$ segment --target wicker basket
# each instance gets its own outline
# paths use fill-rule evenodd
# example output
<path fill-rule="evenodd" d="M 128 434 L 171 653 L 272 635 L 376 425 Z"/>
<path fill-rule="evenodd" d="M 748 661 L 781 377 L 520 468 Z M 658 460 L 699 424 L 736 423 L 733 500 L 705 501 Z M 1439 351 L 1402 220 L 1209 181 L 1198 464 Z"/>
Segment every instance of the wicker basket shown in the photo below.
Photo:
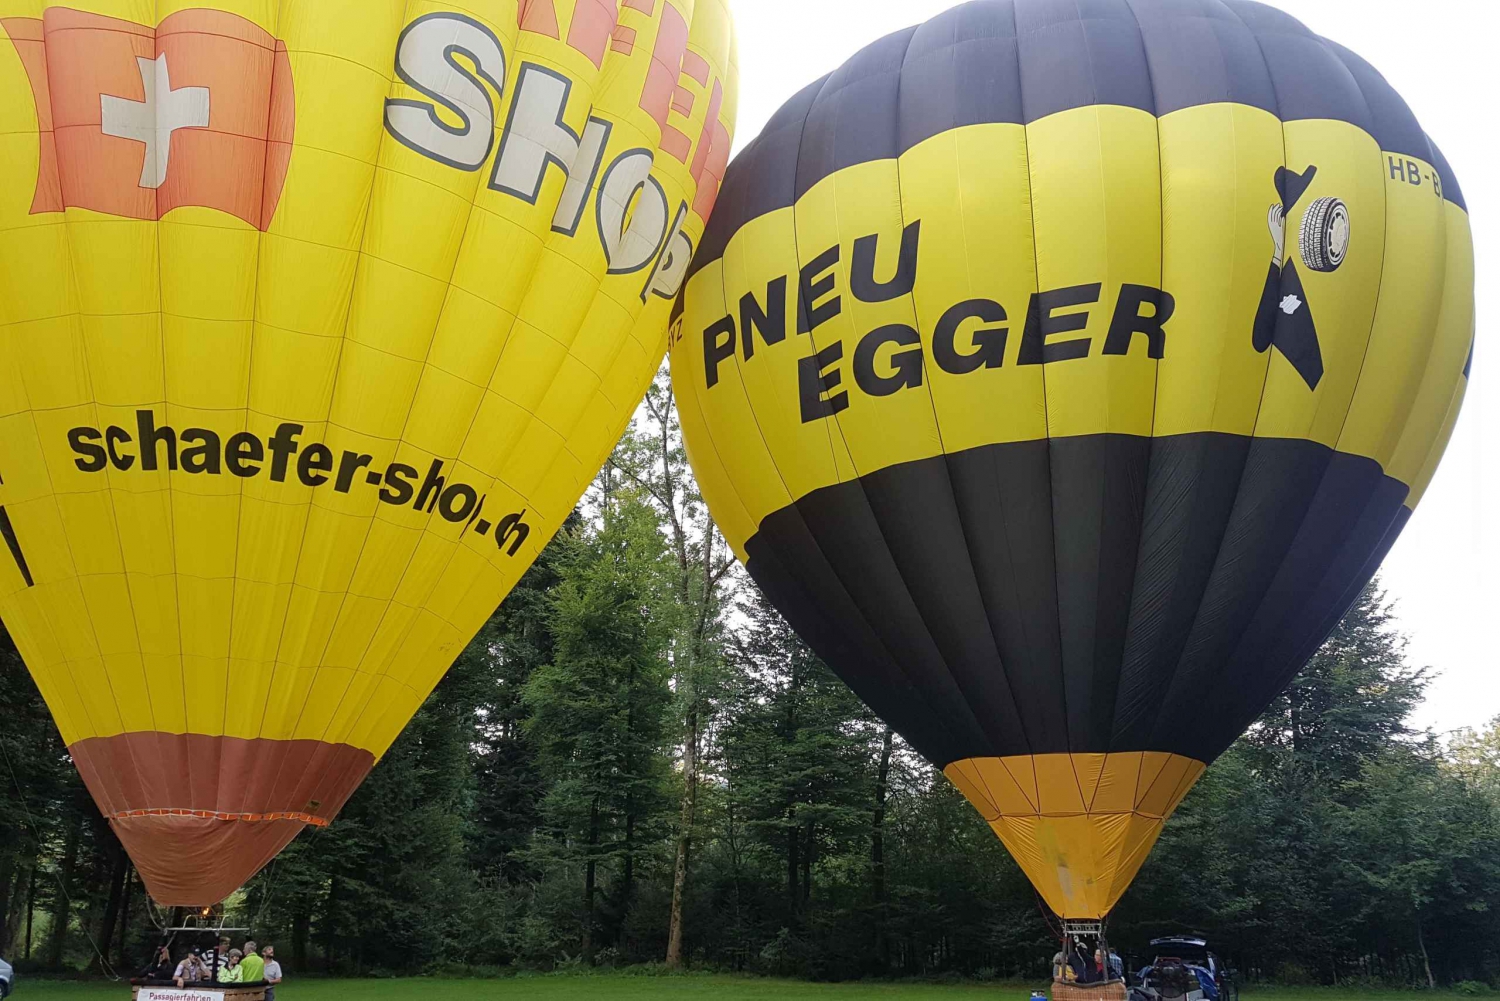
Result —
<path fill-rule="evenodd" d="M 1051 990 L 1051 1001 L 1127 1001 L 1127 987 L 1123 980 L 1115 980 L 1092 984 L 1081 984 L 1070 982 L 1054 981 Z"/>

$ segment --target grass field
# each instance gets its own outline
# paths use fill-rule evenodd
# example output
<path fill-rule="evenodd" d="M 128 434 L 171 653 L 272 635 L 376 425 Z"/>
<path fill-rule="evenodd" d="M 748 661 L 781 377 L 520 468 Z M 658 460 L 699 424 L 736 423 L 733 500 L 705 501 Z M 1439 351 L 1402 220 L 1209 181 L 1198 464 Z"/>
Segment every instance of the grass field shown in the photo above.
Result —
<path fill-rule="evenodd" d="M 286 985 L 277 993 L 280 1001 L 534 1001 L 755 1001 L 853 1001 L 867 998 L 876 1001 L 973 1001 L 997 999 L 1028 1001 L 1029 986 L 1012 982 L 956 985 L 861 983 L 827 985 L 777 980 L 710 976 L 656 977 L 602 976 L 545 976 L 495 980 L 310 980 Z M 1457 999 L 1459 995 L 1388 991 L 1374 993 L 1331 990 L 1278 988 L 1244 992 L 1247 1001 L 1436 1001 L 1437 997 Z M 115 984 L 35 980 L 23 982 L 12 1001 L 101 1001 L 129 998 L 128 988 Z"/>

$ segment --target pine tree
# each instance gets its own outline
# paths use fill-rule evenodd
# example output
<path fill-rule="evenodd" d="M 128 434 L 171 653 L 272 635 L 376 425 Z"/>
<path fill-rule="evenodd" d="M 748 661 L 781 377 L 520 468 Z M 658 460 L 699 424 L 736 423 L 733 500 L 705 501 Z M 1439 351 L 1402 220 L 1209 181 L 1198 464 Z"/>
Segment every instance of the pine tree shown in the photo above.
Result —
<path fill-rule="evenodd" d="M 1496 716 L 1484 730 L 1464 729 L 1455 734 L 1450 744 L 1451 766 L 1453 771 L 1500 806 L 1500 716 Z"/>
<path fill-rule="evenodd" d="M 1376 580 L 1367 587 L 1324 644 L 1278 698 L 1265 711 L 1245 739 L 1266 754 L 1260 760 L 1262 767 L 1280 767 L 1285 775 L 1305 778 L 1314 774 L 1335 782 L 1355 777 L 1362 763 L 1372 760 L 1388 744 L 1411 737 L 1410 718 L 1423 699 L 1429 679 L 1427 669 L 1411 666 L 1406 659 L 1407 639 L 1395 630 L 1395 611 Z"/>
<path fill-rule="evenodd" d="M 552 596 L 561 579 L 561 562 L 582 522 L 576 514 L 569 518 L 560 536 L 547 547 L 454 666 L 454 673 L 468 673 L 475 687 L 476 725 L 471 745 L 475 783 L 475 825 L 470 842 L 470 858 L 477 872 L 511 885 L 533 874 L 524 861 L 525 851 L 540 822 L 540 805 L 545 789 L 534 746 L 524 733 L 529 711 L 525 702 L 526 686 L 534 672 L 553 658 Z"/>
<path fill-rule="evenodd" d="M 531 717 L 525 726 L 550 787 L 541 809 L 552 836 L 535 851 L 539 861 L 581 866 L 583 873 L 580 943 L 585 960 L 592 962 L 598 943 L 596 928 L 600 870 L 617 865 L 615 935 L 634 894 L 635 866 L 646 831 L 661 819 L 665 807 L 667 716 L 671 701 L 667 647 L 675 625 L 670 585 L 670 564 L 655 513 L 635 495 L 626 490 L 606 504 L 599 529 L 578 531 L 564 561 L 553 613 L 554 650 L 551 662 L 535 670 L 526 687 L 525 701 Z"/>
<path fill-rule="evenodd" d="M 688 890 L 692 843 L 698 823 L 697 808 L 702 778 L 702 743 L 715 721 L 723 680 L 722 633 L 726 599 L 738 564 L 714 522 L 690 469 L 668 370 L 664 367 L 651 387 L 634 422 L 611 457 L 608 469 L 636 487 L 663 519 L 674 563 L 672 586 L 678 617 L 670 655 L 680 729 L 680 780 L 666 962 L 669 969 L 682 965 L 685 935 L 683 907 Z"/>
<path fill-rule="evenodd" d="M 852 693 L 806 646 L 758 589 L 742 609 L 748 623 L 738 640 L 730 717 L 720 736 L 721 756 L 730 796 L 747 829 L 782 858 L 784 869 L 784 918 L 790 927 L 799 924 L 812 898 L 815 873 L 820 860 L 855 846 L 867 851 L 871 804 L 875 802 L 876 760 L 884 729 Z"/>
<path fill-rule="evenodd" d="M 7 631 L 0 627 L 0 808 L 0 908 L 0 955 L 17 956 L 16 943 L 24 950 L 27 925 L 45 911 L 44 903 L 67 924 L 73 913 L 57 891 L 58 879 L 65 876 L 71 882 L 77 874 L 80 845 L 88 824 L 102 825 L 102 819 L 73 767 L 49 711 Z M 65 959 L 66 925 L 63 938 L 54 938 L 45 951 L 51 961 L 60 965 Z M 91 897 L 89 885 L 74 886 L 75 896 Z M 118 849 L 114 835 L 105 829 L 101 837 Z M 44 952 L 41 942 L 34 942 L 36 952 Z"/>

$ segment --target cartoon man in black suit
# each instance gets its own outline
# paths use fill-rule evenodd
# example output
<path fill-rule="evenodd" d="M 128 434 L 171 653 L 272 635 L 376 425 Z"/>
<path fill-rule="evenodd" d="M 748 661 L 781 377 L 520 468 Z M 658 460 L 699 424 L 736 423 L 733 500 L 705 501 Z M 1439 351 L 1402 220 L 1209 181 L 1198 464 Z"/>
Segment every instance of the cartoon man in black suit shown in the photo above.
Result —
<path fill-rule="evenodd" d="M 1267 220 L 1274 246 L 1274 257 L 1254 324 L 1253 345 L 1259 353 L 1274 347 L 1290 362 L 1311 389 L 1316 389 L 1324 374 L 1324 364 L 1313 311 L 1308 302 L 1296 261 L 1287 259 L 1286 244 L 1286 219 L 1311 185 L 1318 169 L 1313 165 L 1300 175 L 1279 167 L 1274 180 L 1282 201 L 1270 207 Z M 1299 249 L 1303 265 L 1314 271 L 1328 273 L 1338 270 L 1347 256 L 1351 234 L 1349 211 L 1345 203 L 1338 198 L 1324 197 L 1315 200 L 1306 210 L 1300 232 Z"/>

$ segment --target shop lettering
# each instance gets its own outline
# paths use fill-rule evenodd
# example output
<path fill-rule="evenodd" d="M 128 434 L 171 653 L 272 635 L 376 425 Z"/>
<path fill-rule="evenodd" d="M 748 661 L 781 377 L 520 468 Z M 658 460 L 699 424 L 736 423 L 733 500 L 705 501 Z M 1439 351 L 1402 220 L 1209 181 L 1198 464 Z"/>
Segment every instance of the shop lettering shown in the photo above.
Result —
<path fill-rule="evenodd" d="M 488 168 L 486 187 L 535 206 L 550 170 L 559 169 L 567 179 L 550 228 L 564 237 L 576 237 L 592 201 L 598 237 L 611 275 L 645 274 L 640 298 L 675 298 L 687 273 L 694 247 L 685 229 L 690 206 L 685 200 L 673 208 L 663 187 L 652 175 L 656 152 L 642 148 L 629 149 L 604 162 L 614 123 L 591 114 L 581 134 L 567 124 L 565 114 L 575 82 L 552 68 L 528 62 L 521 65 L 502 117 L 494 99 L 505 102 L 508 57 L 501 39 L 483 23 L 460 13 L 440 12 L 420 16 L 405 27 L 396 45 L 395 72 L 423 99 L 387 98 L 384 127 L 403 146 L 443 165 L 470 173 Z M 581 4 L 566 42 L 600 66 L 615 19 L 599 4 Z M 687 27 L 670 5 L 663 14 L 671 23 L 664 29 L 652 62 L 680 68 L 686 53 Z M 550 0 L 521 4 L 521 29 L 557 35 Z M 639 103 L 666 127 L 661 82 L 653 71 L 645 83 Z M 716 114 L 706 124 L 698 145 L 720 143 Z M 695 163 L 693 174 L 700 183 L 715 184 Z"/>

